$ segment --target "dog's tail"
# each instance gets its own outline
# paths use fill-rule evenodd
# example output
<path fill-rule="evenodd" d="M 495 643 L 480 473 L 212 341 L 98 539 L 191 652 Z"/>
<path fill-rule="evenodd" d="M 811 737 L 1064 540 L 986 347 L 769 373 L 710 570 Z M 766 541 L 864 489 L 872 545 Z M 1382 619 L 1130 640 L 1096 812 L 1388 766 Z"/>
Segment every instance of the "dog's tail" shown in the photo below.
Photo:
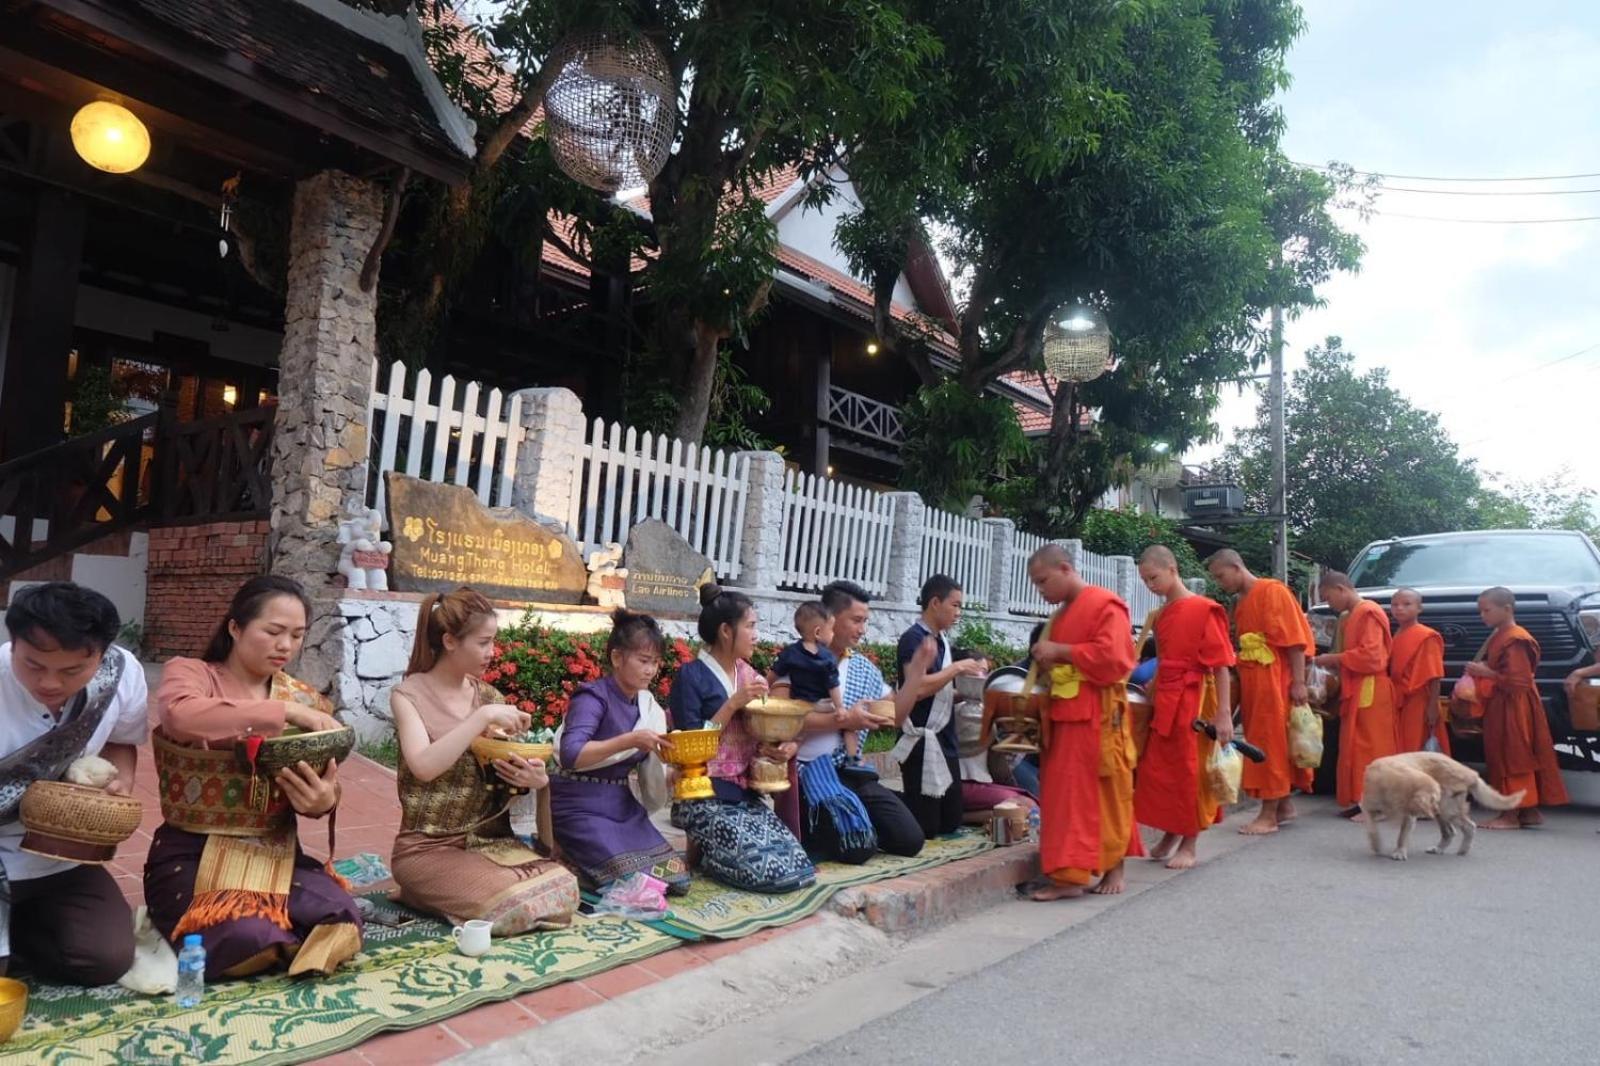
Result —
<path fill-rule="evenodd" d="M 1518 807 L 1525 794 L 1525 790 L 1520 790 L 1509 796 L 1499 793 L 1480 778 L 1475 781 L 1470 790 L 1473 799 L 1485 807 L 1495 810 L 1510 810 Z"/>

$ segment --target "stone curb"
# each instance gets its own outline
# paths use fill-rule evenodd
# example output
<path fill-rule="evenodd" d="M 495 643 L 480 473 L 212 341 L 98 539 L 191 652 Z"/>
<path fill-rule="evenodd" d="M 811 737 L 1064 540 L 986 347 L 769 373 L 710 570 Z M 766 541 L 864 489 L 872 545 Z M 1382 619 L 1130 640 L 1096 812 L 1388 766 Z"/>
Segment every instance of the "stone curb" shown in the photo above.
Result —
<path fill-rule="evenodd" d="M 1015 887 L 1039 875 L 1038 846 L 1024 844 L 996 849 L 971 858 L 897 878 L 842 890 L 829 903 L 830 910 L 842 916 L 859 919 L 889 934 L 915 934 L 1014 897 Z"/>

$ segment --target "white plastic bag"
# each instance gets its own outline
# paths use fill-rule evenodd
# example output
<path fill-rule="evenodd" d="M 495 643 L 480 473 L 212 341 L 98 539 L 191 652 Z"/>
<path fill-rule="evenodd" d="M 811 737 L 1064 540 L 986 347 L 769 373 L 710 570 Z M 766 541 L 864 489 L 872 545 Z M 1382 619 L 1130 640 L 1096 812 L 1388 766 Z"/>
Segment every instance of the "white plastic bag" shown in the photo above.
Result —
<path fill-rule="evenodd" d="M 1307 705 L 1302 704 L 1291 708 L 1289 720 L 1289 744 L 1291 760 L 1296 768 L 1315 769 L 1320 767 L 1324 752 L 1323 727 L 1320 717 Z"/>
<path fill-rule="evenodd" d="M 1243 765 L 1243 757 L 1231 743 L 1215 747 L 1207 763 L 1206 770 L 1208 790 L 1218 803 L 1225 806 L 1238 802 Z"/>

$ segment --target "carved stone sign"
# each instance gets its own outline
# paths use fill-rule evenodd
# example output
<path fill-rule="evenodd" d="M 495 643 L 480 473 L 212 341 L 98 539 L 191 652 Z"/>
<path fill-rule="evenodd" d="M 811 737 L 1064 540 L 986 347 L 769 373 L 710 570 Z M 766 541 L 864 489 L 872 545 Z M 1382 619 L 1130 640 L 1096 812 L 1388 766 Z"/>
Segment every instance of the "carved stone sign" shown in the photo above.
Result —
<path fill-rule="evenodd" d="M 393 546 L 390 579 L 395 590 L 420 592 L 449 591 L 467 584 L 490 598 L 574 604 L 581 601 L 589 577 L 577 545 L 569 538 L 544 527 L 512 508 L 485 508 L 469 488 L 423 481 L 391 472 L 385 474 Z"/>
<path fill-rule="evenodd" d="M 697 616 L 700 609 L 699 588 L 714 579 L 709 560 L 690 546 L 688 542 L 664 522 L 652 519 L 636 524 L 630 532 L 624 555 L 624 562 L 627 572 L 625 596 L 629 610 L 661 615 Z"/>

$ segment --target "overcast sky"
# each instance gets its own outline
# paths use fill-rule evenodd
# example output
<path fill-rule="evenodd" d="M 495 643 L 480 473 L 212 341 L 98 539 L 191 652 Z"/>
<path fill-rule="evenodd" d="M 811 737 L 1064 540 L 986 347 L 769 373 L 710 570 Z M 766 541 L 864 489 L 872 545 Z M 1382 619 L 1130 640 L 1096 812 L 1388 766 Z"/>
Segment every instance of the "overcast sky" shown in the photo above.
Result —
<path fill-rule="evenodd" d="M 1327 306 L 1291 323 L 1287 336 L 1291 372 L 1304 349 L 1329 334 L 1341 335 L 1362 368 L 1388 367 L 1392 383 L 1418 404 L 1440 412 L 1448 431 L 1483 468 L 1515 480 L 1538 479 L 1568 464 L 1581 484 L 1600 492 L 1600 411 L 1600 221 L 1528 225 L 1459 224 L 1398 218 L 1400 214 L 1470 219 L 1537 219 L 1600 215 L 1600 195 L 1528 195 L 1531 191 L 1600 190 L 1600 176 L 1555 182 L 1449 183 L 1387 177 L 1390 186 L 1518 195 L 1425 195 L 1388 191 L 1377 201 L 1378 218 L 1348 220 L 1368 244 L 1362 270 L 1325 286 Z M 1285 96 L 1288 153 L 1299 162 L 1322 164 L 1334 158 L 1362 170 L 1432 177 L 1511 177 L 1600 173 L 1600 4 L 1592 0 L 1541 0 L 1519 4 L 1474 0 L 1304 0 L 1309 27 L 1289 58 L 1295 83 Z M 1191 461 L 1212 456 L 1239 426 L 1253 421 L 1255 400 L 1246 396 L 1229 398 L 1219 415 L 1224 441 L 1192 452 Z"/>

